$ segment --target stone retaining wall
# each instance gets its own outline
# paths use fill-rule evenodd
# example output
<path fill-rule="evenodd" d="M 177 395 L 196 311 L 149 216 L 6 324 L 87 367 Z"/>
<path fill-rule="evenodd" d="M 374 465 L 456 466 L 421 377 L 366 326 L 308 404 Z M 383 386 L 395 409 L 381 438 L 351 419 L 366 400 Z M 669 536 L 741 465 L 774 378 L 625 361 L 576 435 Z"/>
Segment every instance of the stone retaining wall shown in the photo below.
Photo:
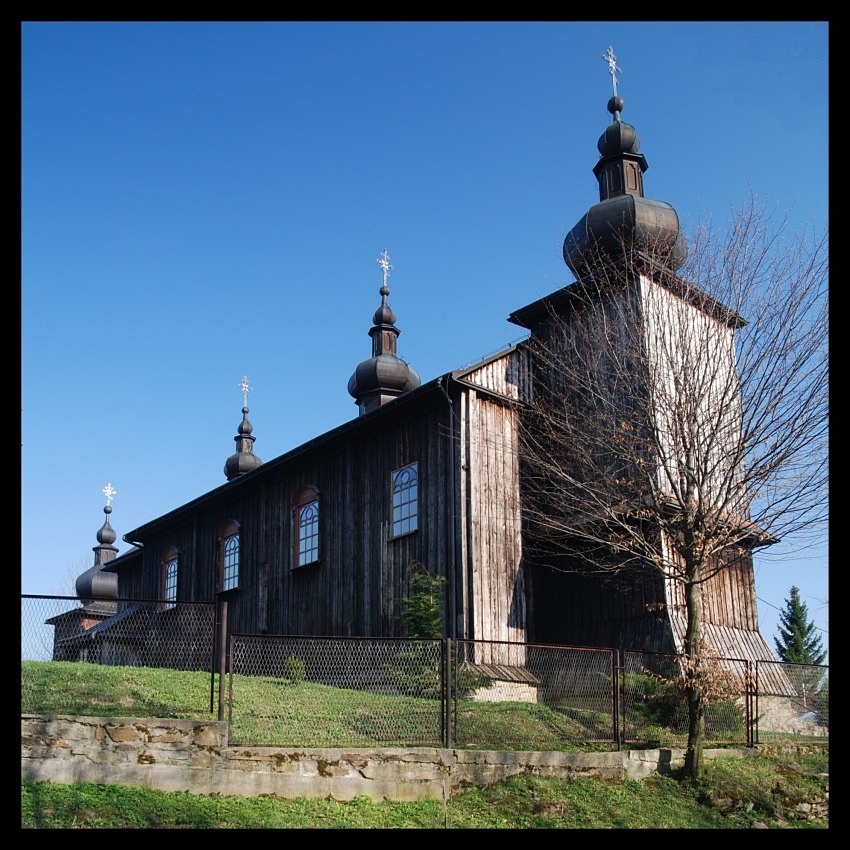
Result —
<path fill-rule="evenodd" d="M 387 799 L 406 801 L 448 798 L 463 788 L 490 785 L 517 773 L 566 778 L 639 779 L 683 765 L 683 749 L 667 749 L 588 753 L 456 750 L 426 747 L 389 749 L 244 747 L 229 747 L 227 722 L 138 718 L 47 716 L 26 715 L 22 716 L 21 779 L 33 782 L 45 780 L 66 784 L 85 782 L 246 797 L 274 795 L 284 798 L 331 798 L 345 802 L 361 795 L 376 801 Z M 750 755 L 752 750 L 705 750 L 705 757 Z"/>

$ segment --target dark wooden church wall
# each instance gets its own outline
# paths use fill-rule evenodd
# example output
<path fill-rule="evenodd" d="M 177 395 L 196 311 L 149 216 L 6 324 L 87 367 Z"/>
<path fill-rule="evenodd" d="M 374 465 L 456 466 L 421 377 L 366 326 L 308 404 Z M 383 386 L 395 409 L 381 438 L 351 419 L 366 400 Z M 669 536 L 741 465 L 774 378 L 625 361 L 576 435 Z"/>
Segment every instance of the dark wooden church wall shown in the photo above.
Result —
<path fill-rule="evenodd" d="M 553 557 L 526 561 L 526 568 L 530 599 L 529 612 L 531 640 L 536 643 L 558 644 L 578 646 L 668 651 L 671 647 L 669 628 L 664 610 L 664 588 L 660 574 L 632 575 L 609 578 L 598 573 L 577 571 L 577 564 Z"/>
<path fill-rule="evenodd" d="M 407 569 L 412 560 L 422 561 L 432 572 L 445 573 L 447 442 L 440 426 L 446 415 L 440 406 L 392 423 L 380 431 L 365 429 L 342 441 L 317 460 L 292 467 L 268 487 L 265 547 L 268 565 L 267 628 L 270 633 L 286 634 L 384 636 L 400 634 L 399 601 L 407 592 Z M 318 562 L 293 569 L 292 499 L 301 487 L 311 485 L 319 491 L 320 553 Z M 413 462 L 418 463 L 418 531 L 392 539 L 392 471 Z"/>

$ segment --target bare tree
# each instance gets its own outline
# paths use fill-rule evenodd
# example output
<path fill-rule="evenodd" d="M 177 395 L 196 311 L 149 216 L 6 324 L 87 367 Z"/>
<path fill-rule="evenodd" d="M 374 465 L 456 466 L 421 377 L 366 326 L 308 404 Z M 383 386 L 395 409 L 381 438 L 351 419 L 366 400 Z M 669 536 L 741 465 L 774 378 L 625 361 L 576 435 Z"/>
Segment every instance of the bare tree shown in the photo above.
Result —
<path fill-rule="evenodd" d="M 535 362 L 533 398 L 524 414 L 520 448 L 525 480 L 524 512 L 533 552 L 564 556 L 575 570 L 616 576 L 631 570 L 656 571 L 666 583 L 671 618 L 678 608 L 684 632 L 681 648 L 689 717 L 686 775 L 701 773 L 707 695 L 701 684 L 703 589 L 717 573 L 751 561 L 753 549 L 822 528 L 827 510 L 828 355 L 827 236 L 808 231 L 790 235 L 787 217 L 778 217 L 751 197 L 723 230 L 701 225 L 690 238 L 687 262 L 675 273 L 660 246 L 623 243 L 588 255 L 579 280 L 549 299 L 546 313 L 528 341 Z"/>

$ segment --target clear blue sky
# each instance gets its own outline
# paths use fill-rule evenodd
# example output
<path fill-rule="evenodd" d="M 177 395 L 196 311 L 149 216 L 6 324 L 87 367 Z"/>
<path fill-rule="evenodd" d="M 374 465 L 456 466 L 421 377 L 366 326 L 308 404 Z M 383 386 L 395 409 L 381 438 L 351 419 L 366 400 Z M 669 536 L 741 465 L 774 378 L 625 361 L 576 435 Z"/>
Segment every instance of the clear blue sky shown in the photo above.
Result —
<path fill-rule="evenodd" d="M 523 335 L 505 320 L 509 313 L 571 281 L 560 252 L 564 236 L 599 196 L 593 172 L 612 84 L 602 53 L 615 47 L 624 120 L 636 126 L 647 161 L 646 195 L 673 204 L 686 228 L 703 212 L 722 219 L 752 191 L 760 200 L 792 211 L 792 224 L 826 228 L 828 212 L 828 23 L 818 22 L 23 22 L 22 41 L 22 591 L 65 594 L 92 559 L 108 481 L 116 490 L 111 524 L 120 535 L 225 482 L 223 471 L 241 416 L 240 378 L 248 375 L 256 454 L 267 461 L 358 414 L 346 386 L 355 365 L 370 354 L 369 330 L 382 278 L 376 259 L 385 247 L 392 263 L 390 302 L 398 317 L 399 352 L 426 381 L 499 350 Z M 772 649 L 779 610 L 795 583 L 828 643 L 828 559 L 823 547 L 758 561 L 756 579 L 761 629 Z"/>

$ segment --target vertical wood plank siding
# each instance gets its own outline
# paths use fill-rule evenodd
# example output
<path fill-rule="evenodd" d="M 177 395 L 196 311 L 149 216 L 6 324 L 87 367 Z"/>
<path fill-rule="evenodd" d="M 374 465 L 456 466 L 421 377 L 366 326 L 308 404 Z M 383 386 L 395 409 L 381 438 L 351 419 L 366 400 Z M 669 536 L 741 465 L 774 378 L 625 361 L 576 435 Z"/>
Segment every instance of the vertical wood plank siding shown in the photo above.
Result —
<path fill-rule="evenodd" d="M 464 526 L 467 531 L 464 549 L 469 607 L 467 636 L 478 640 L 523 642 L 528 639 L 523 569 L 518 444 L 518 413 L 516 407 L 465 387 L 461 406 L 462 462 L 462 503 L 465 508 Z M 463 375 L 463 381 L 512 400 L 527 399 L 529 381 L 527 352 L 522 348 L 516 348 Z M 499 647 L 478 647 L 480 663 L 500 663 Z"/>
<path fill-rule="evenodd" d="M 527 350 L 521 344 L 426 389 L 410 405 L 393 404 L 276 461 L 145 527 L 144 549 L 128 561 L 118 580 L 121 596 L 156 599 L 162 595 L 160 556 L 171 545 L 179 552 L 178 600 L 212 601 L 219 588 L 218 529 L 228 520 L 240 528 L 239 587 L 230 593 L 229 624 L 232 632 L 342 636 L 401 636 L 400 601 L 409 591 L 409 566 L 414 560 L 449 580 L 447 603 L 457 614 L 450 635 L 488 641 L 535 642 L 670 651 L 682 625 L 681 592 L 656 574 L 634 577 L 627 586 L 612 587 L 599 580 L 528 561 L 523 556 L 516 401 L 528 400 L 531 386 Z M 744 559 L 706 584 L 703 596 L 707 630 L 722 651 L 735 657 L 773 658 L 758 632 L 752 559 Z M 319 561 L 302 567 L 293 567 L 293 497 L 308 484 L 319 493 Z M 418 530 L 392 538 L 392 472 L 415 461 L 418 465 Z M 479 659 L 484 663 L 500 663 L 495 644 Z M 610 312 L 613 319 L 624 313 L 621 304 Z"/>
<path fill-rule="evenodd" d="M 276 470 L 274 476 L 258 476 L 258 486 L 241 488 L 226 503 L 213 507 L 200 506 L 145 541 L 143 570 L 121 578 L 121 594 L 157 598 L 161 595 L 159 557 L 165 546 L 174 545 L 179 550 L 178 599 L 213 600 L 217 591 L 218 527 L 227 519 L 240 525 L 240 558 L 239 589 L 230 594 L 229 618 L 232 631 L 281 634 L 391 636 L 401 634 L 400 600 L 408 591 L 408 567 L 413 560 L 420 561 L 432 572 L 446 577 L 448 548 L 454 537 L 447 512 L 452 452 L 447 425 L 448 405 L 444 395 L 434 393 L 434 404 L 381 428 L 361 428 L 320 451 Z M 307 484 L 319 492 L 320 553 L 318 562 L 293 569 L 293 496 Z M 392 471 L 414 462 L 418 464 L 418 530 L 392 538 Z"/>
<path fill-rule="evenodd" d="M 464 370 L 458 374 L 459 378 L 466 382 L 489 390 L 511 400 L 520 401 L 529 399 L 531 383 L 528 352 L 526 348 L 520 345 L 490 359 L 481 365 Z"/>

